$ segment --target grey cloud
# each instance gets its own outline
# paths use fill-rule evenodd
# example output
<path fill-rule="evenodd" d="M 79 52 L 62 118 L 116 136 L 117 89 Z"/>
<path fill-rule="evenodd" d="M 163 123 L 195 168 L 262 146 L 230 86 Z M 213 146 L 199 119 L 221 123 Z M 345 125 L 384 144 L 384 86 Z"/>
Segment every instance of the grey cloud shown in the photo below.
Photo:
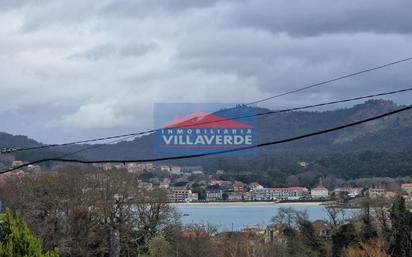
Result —
<path fill-rule="evenodd" d="M 1 1 L 0 2 L 0 8 L 10 9 L 24 7 L 22 6 L 33 5 L 41 5 L 45 3 L 52 1 L 50 0 L 3 0 Z"/>
<path fill-rule="evenodd" d="M 297 1 L 283 0 L 276 1 L 268 0 L 249 0 L 248 3 L 243 5 L 239 4 L 228 10 L 228 23 L 236 27 L 243 26 L 267 30 L 275 33 L 284 32 L 294 35 L 303 36 L 308 36 L 326 33 L 374 32 L 383 33 L 411 33 L 412 15 L 409 14 L 412 9 L 412 1 L 406 0 L 395 0 L 391 1 L 383 0 L 370 0 L 362 1 L 352 0 L 340 1 L 318 0 L 301 0 Z"/>
<path fill-rule="evenodd" d="M 118 58 L 124 58 L 139 57 L 157 49 L 157 45 L 154 43 L 143 44 L 137 43 L 133 43 L 131 44 L 125 44 L 120 46 L 112 44 L 106 44 L 95 47 L 87 50 L 83 52 L 77 53 L 70 56 L 69 55 L 69 59 L 86 59 L 90 60 L 95 61 L 103 59 Z"/>
<path fill-rule="evenodd" d="M 152 105 L 157 102 L 249 102 L 312 83 L 412 55 L 412 38 L 410 24 L 410 1 L 356 0 L 338 1 L 314 0 L 309 1 L 229 0 L 198 1 L 194 0 L 123 0 L 19 1 L 7 1 L 0 2 L 0 22 L 13 25 L 0 27 L 0 67 L 3 72 L 0 78 L 1 102 L 0 118 L 4 121 L 2 129 L 14 133 L 25 134 L 49 143 L 67 141 L 147 129 L 152 127 Z M 266 106 L 273 108 L 295 106 L 389 90 L 393 88 L 409 87 L 412 82 L 410 75 L 412 62 L 401 65 L 268 102 Z M 394 98 L 402 103 L 410 103 L 410 95 Z"/>
<path fill-rule="evenodd" d="M 115 53 L 115 50 L 113 46 L 107 44 L 105 45 L 101 45 L 87 50 L 83 52 L 74 54 L 69 57 L 69 59 L 82 59 L 82 58 L 90 60 L 98 60 L 102 58 L 112 57 Z"/>
<path fill-rule="evenodd" d="M 175 12 L 179 12 L 186 11 L 190 9 L 205 8 L 224 2 L 242 2 L 245 0 L 166 0 L 168 1 L 160 0 L 117 0 L 110 3 L 105 7 L 101 11 L 102 14 L 108 14 L 122 16 L 129 16 L 134 17 L 145 16 L 149 15 L 154 12 L 158 11 Z"/>
<path fill-rule="evenodd" d="M 128 44 L 123 46 L 119 48 L 119 55 L 123 57 L 132 57 L 130 56 L 137 57 L 143 55 L 149 52 L 153 51 L 157 49 L 157 45 L 154 43 L 150 43 L 148 44 Z"/>
<path fill-rule="evenodd" d="M 92 22 L 96 17 L 96 10 L 98 10 L 101 3 L 93 0 L 71 0 L 66 2 L 54 1 L 46 1 L 34 5 L 30 5 L 24 10 L 23 23 L 21 29 L 24 32 L 31 32 L 55 26 L 63 26 L 75 28 L 79 26 L 82 23 Z"/>
<path fill-rule="evenodd" d="M 412 55 L 412 49 L 410 45 L 412 41 L 412 36 L 407 35 L 362 33 L 348 34 L 331 34 L 305 38 L 295 38 L 285 34 L 281 35 L 272 35 L 264 32 L 245 29 L 235 29 L 225 31 L 205 33 L 197 33 L 182 41 L 179 52 L 174 59 L 177 65 L 190 69 L 200 69 L 212 74 L 232 73 L 241 77 L 255 80 L 261 91 L 267 94 L 276 94 L 313 83 L 347 74 Z M 412 83 L 409 74 L 412 63 L 405 63 L 394 68 L 361 76 L 314 90 L 304 92 L 302 100 L 306 98 L 311 101 L 322 96 L 326 100 L 341 98 L 348 95 L 365 94 L 372 92 L 379 92 L 394 88 L 403 88 Z"/>

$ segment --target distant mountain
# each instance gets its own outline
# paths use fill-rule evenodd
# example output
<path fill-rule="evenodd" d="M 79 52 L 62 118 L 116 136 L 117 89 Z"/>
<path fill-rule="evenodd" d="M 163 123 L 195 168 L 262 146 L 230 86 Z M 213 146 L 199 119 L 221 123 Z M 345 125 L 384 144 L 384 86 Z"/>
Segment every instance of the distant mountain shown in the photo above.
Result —
<path fill-rule="evenodd" d="M 349 128 L 320 136 L 317 136 L 288 144 L 284 144 L 278 147 L 271 147 L 268 151 L 283 150 L 287 149 L 300 152 L 318 152 L 322 153 L 339 152 L 349 152 L 371 150 L 380 150 L 397 151 L 410 148 L 412 141 L 412 111 L 399 114 Z M 371 100 L 362 104 L 356 105 L 350 108 L 321 112 L 291 112 L 278 115 L 270 115 L 262 117 L 259 121 L 259 136 L 262 142 L 277 140 L 334 127 L 391 111 L 400 108 L 393 101 L 377 100 Z"/>
<path fill-rule="evenodd" d="M 307 155 L 331 153 L 346 153 L 370 150 L 377 151 L 398 151 L 410 149 L 412 145 L 412 111 L 399 114 L 340 131 L 305 139 L 300 141 L 259 149 L 259 153 L 267 155 L 290 153 L 302 155 Z M 381 100 L 371 100 L 364 103 L 348 108 L 329 111 L 300 111 L 258 116 L 257 123 L 258 140 L 260 143 L 288 138 L 341 125 L 393 110 L 400 107 L 391 101 Z M 154 142 L 153 135 L 149 135 L 130 141 L 106 146 L 95 150 L 82 153 L 83 157 L 87 159 L 100 159 L 104 158 L 117 159 L 133 159 L 153 157 Z M 232 109 L 226 109 L 213 113 L 218 116 L 231 117 L 239 117 L 238 113 Z M 257 113 L 266 112 L 270 110 L 259 108 Z M 80 149 L 78 146 L 70 150 Z"/>
<path fill-rule="evenodd" d="M 56 156 L 62 154 L 57 152 L 52 149 L 39 149 L 39 150 L 16 152 L 12 154 L 0 154 L 0 162 L 8 164 L 15 159 L 19 160 L 30 161 Z M 41 146 L 42 144 L 26 136 L 20 135 L 12 135 L 4 132 L 0 132 L 0 149 L 21 148 L 34 147 Z"/>
<path fill-rule="evenodd" d="M 0 148 L 10 148 L 18 146 L 21 147 L 32 147 L 39 146 L 42 144 L 41 143 L 22 135 L 13 135 L 2 132 L 0 132 Z"/>
<path fill-rule="evenodd" d="M 239 170 L 263 170 L 275 167 L 281 169 L 290 168 L 290 163 L 294 163 L 299 160 L 315 160 L 329 155 L 362 153 L 367 151 L 397 153 L 412 149 L 412 112 L 406 112 L 339 131 L 294 142 L 259 149 L 256 156 L 227 157 L 221 156 L 178 161 L 174 163 L 193 165 L 201 165 L 210 169 Z M 279 140 L 341 125 L 393 110 L 400 107 L 391 101 L 383 100 L 371 100 L 353 107 L 327 111 L 299 111 L 257 116 L 257 133 L 259 142 L 265 142 Z M 154 157 L 154 134 L 128 141 L 104 146 L 79 153 L 77 157 L 91 160 L 96 159 L 138 159 Z M 34 151 L 19 153 L 16 158 L 31 160 L 39 156 L 55 156 L 57 152 L 73 152 L 89 147 L 89 145 L 77 145 L 61 148 L 54 148 L 43 151 Z M 14 136 L 0 132 L 0 147 L 23 147 L 40 145 L 40 143 L 23 136 Z M 239 117 L 238 110 L 226 109 L 217 112 L 212 115 L 227 117 Z M 258 113 L 270 111 L 270 110 L 259 108 Z"/>

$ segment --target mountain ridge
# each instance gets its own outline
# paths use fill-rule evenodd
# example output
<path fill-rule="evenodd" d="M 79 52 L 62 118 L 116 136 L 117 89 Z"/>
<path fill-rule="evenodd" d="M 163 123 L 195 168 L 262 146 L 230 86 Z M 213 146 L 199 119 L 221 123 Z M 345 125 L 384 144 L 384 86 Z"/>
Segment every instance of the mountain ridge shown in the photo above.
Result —
<path fill-rule="evenodd" d="M 259 150 L 259 153 L 267 155 L 280 154 L 287 152 L 303 155 L 335 153 L 345 153 L 370 150 L 377 151 L 400 151 L 409 149 L 412 144 L 412 113 L 406 112 L 343 130 L 278 146 L 272 146 Z M 278 140 L 325 129 L 373 116 L 396 109 L 398 105 L 388 100 L 370 100 L 351 107 L 325 111 L 298 111 L 257 116 L 257 130 L 259 143 Z M 104 146 L 77 155 L 77 157 L 85 159 L 140 159 L 154 157 L 152 153 L 154 148 L 153 141 L 153 134 L 132 140 Z M 43 145 L 42 144 L 25 136 L 15 136 L 1 132 L 0 137 L 0 148 L 7 147 L 30 147 Z M 72 146 L 50 148 L 43 151 L 27 151 L 16 154 L 16 158 L 32 160 L 29 156 L 36 152 L 35 156 L 48 155 L 49 158 L 51 153 L 71 153 L 91 146 L 89 145 L 74 145 Z M 231 116 L 229 112 L 234 112 L 234 109 L 225 109 L 213 113 L 217 115 Z M 267 109 L 258 108 L 256 113 L 271 111 Z M 235 113 L 231 117 L 240 116 Z M 392 141 L 384 139 L 389 137 Z"/>

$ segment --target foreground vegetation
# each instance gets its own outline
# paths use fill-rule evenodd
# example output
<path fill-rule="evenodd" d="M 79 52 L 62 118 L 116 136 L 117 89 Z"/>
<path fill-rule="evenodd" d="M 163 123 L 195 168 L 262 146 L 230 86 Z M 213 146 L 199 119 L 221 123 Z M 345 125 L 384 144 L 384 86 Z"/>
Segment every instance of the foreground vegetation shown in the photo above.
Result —
<path fill-rule="evenodd" d="M 62 256 L 105 256 L 198 257 L 218 256 L 225 257 L 295 257 L 307 256 L 360 257 L 366 256 L 383 257 L 412 257 L 412 214 L 406 209 L 404 200 L 400 196 L 392 200 L 382 199 L 364 200 L 361 216 L 348 218 L 340 208 L 328 208 L 329 220 L 320 226 L 309 221 L 306 214 L 290 208 L 280 210 L 273 220 L 273 225 L 268 227 L 264 234 L 252 229 L 243 232 L 217 233 L 213 227 L 192 226 L 183 227 L 175 210 L 168 204 L 166 191 L 160 189 L 146 190 L 140 188 L 136 176 L 122 171 L 111 172 L 88 168 L 75 167 L 56 172 L 45 172 L 34 175 L 14 176 L 0 187 L 0 195 L 5 205 L 18 214 L 29 224 L 27 228 L 19 218 L 7 212 L 2 228 L 0 249 L 9 249 L 7 224 L 14 224 L 23 231 L 20 235 L 31 244 L 37 253 L 0 255 L 1 256 L 56 256 L 55 249 Z M 39 240 L 30 235 L 28 228 Z M 43 248 L 48 254 L 41 251 L 40 244 Z M 22 241 L 16 240 L 15 247 Z M 10 222 L 14 218 L 17 222 Z"/>
<path fill-rule="evenodd" d="M 40 257 L 58 257 L 57 251 L 44 252 L 41 247 L 39 240 L 34 237 L 30 232 L 28 228 L 26 223 L 17 215 L 13 215 L 11 211 L 8 208 L 6 212 L 0 219 L 1 223 L 0 230 L 0 257 L 17 257 L 21 256 Z"/>

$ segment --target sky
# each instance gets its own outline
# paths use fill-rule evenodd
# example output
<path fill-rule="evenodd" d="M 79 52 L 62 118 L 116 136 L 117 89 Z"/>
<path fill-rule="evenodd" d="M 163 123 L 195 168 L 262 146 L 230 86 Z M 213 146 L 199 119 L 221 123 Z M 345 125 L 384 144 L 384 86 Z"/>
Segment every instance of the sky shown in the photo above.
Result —
<path fill-rule="evenodd" d="M 155 103 L 220 103 L 246 103 L 342 75 L 412 56 L 412 0 L 349 0 L 341 1 L 319 0 L 28 0 L 0 0 L 0 131 L 25 135 L 45 143 L 59 143 L 138 131 L 153 128 L 153 107 Z M 410 62 L 263 103 L 259 106 L 275 109 L 316 103 L 410 87 L 412 66 Z M 401 104 L 409 104 L 411 93 L 389 98 Z"/>

